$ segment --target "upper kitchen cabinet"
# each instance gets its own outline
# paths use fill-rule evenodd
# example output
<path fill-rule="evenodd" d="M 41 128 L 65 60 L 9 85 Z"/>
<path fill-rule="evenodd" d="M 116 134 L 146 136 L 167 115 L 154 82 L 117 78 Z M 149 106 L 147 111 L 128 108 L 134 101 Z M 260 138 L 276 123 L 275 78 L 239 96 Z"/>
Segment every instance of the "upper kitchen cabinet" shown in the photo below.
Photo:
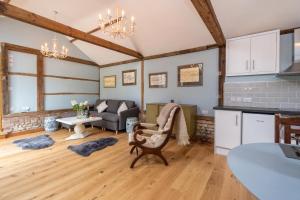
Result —
<path fill-rule="evenodd" d="M 274 74 L 279 72 L 279 64 L 280 30 L 275 30 L 277 31 L 272 31 L 230 39 L 226 41 L 226 75 L 229 76 L 250 75 L 269 74 Z"/>

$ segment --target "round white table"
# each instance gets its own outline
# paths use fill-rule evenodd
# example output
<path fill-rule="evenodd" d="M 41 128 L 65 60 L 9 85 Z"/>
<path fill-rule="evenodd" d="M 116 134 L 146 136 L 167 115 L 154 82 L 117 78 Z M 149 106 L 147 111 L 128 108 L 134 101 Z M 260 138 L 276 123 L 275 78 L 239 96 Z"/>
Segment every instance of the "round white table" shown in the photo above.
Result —
<path fill-rule="evenodd" d="M 286 157 L 278 144 L 266 143 L 258 143 L 256 144 L 250 144 L 242 145 L 230 151 L 227 160 L 230 168 L 232 172 L 239 181 L 251 192 L 259 199 L 264 200 L 300 200 L 300 160 L 292 159 Z"/>

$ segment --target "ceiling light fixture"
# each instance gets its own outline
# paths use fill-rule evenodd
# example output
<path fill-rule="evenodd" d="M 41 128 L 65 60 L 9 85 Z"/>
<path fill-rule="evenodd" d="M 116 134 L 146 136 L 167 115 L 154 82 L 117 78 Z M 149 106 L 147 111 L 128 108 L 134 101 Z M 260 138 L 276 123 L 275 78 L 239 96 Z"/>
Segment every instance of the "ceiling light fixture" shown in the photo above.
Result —
<path fill-rule="evenodd" d="M 112 13 L 110 9 L 107 9 L 107 11 L 106 15 L 99 14 L 99 19 L 100 27 L 102 32 L 107 34 L 114 38 L 120 38 L 122 39 L 131 36 L 135 31 L 135 27 L 136 25 L 134 16 L 131 16 L 130 20 L 128 20 L 123 9 L 121 10 L 117 7 L 116 7 L 114 15 Z"/>
<path fill-rule="evenodd" d="M 50 57 L 58 59 L 65 59 L 68 55 L 68 49 L 64 46 L 63 45 L 60 49 L 59 47 L 59 43 L 55 33 L 53 40 L 52 38 L 52 40 L 50 46 L 46 41 L 45 43 L 41 45 L 41 49 L 40 51 L 42 54 L 43 55 L 47 57 Z M 58 13 L 57 11 L 54 11 L 55 20 L 56 22 L 56 17 Z M 50 49 L 51 48 L 53 49 Z"/>

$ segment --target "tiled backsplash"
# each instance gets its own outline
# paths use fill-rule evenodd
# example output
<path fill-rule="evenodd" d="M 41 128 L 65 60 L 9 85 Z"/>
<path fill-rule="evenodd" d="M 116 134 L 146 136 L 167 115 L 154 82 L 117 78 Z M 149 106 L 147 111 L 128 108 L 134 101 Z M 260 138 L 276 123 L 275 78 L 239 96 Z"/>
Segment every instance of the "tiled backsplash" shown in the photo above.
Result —
<path fill-rule="evenodd" d="M 237 106 L 260 107 L 272 108 L 295 109 L 300 109 L 300 80 L 273 80 L 271 81 L 231 82 L 226 82 L 224 88 L 224 97 L 226 106 Z"/>

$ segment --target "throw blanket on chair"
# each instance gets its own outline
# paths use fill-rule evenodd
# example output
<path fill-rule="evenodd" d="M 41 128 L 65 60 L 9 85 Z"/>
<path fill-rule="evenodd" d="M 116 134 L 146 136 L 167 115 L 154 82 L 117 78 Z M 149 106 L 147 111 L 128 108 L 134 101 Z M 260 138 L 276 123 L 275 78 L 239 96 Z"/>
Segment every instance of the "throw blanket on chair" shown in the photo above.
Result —
<path fill-rule="evenodd" d="M 176 119 L 176 121 L 174 125 L 175 126 L 174 128 L 176 136 L 177 144 L 180 145 L 186 145 L 190 144 L 189 139 L 188 130 L 187 132 L 187 127 L 184 115 L 183 110 L 180 105 L 173 103 L 169 103 L 165 105 L 160 112 L 160 114 L 157 119 L 157 123 L 159 126 L 159 130 L 167 129 L 171 127 L 165 127 L 169 125 L 167 122 L 171 113 L 174 108 L 179 107 L 180 109 Z"/>

